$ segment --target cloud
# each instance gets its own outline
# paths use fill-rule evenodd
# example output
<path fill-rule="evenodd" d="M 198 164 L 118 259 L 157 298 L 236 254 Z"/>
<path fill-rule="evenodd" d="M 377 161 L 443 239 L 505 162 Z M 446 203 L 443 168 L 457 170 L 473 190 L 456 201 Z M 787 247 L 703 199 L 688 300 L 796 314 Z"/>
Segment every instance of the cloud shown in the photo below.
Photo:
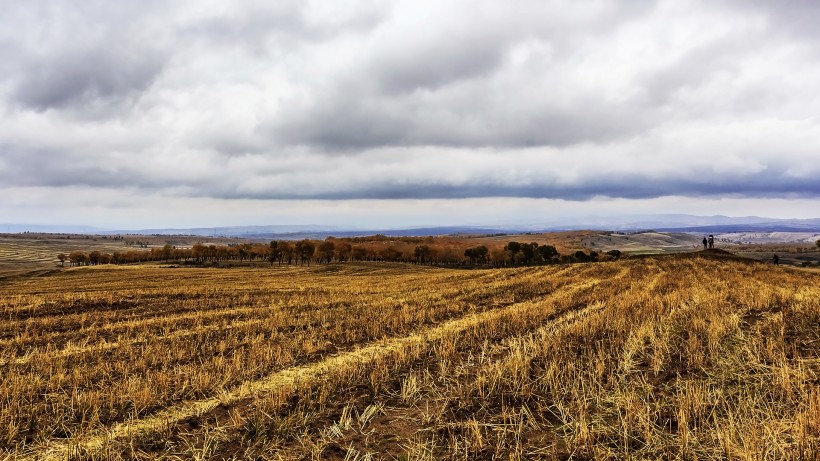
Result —
<path fill-rule="evenodd" d="M 141 5 L 124 3 L 115 5 L 104 2 L 85 2 L 69 9 L 50 2 L 32 2 L 24 4 L 5 2 L 3 26 L 6 32 L 0 39 L 8 71 L 7 80 L 11 87 L 7 103 L 38 111 L 56 110 L 73 111 L 81 115 L 116 117 L 147 89 L 161 72 L 168 56 L 157 44 L 162 38 L 144 15 L 156 8 L 157 2 L 148 1 Z"/>
<path fill-rule="evenodd" d="M 80 50 L 63 53 L 59 56 L 49 56 L 28 64 L 25 74 L 31 77 L 17 83 L 14 98 L 17 102 L 37 110 L 77 108 L 85 112 L 99 108 L 131 101 L 148 88 L 162 67 L 162 60 L 155 56 L 146 56 L 132 57 L 120 50 Z"/>
<path fill-rule="evenodd" d="M 323 2 L 308 2 L 293 0 L 283 0 L 275 2 L 253 1 L 223 3 L 219 7 L 202 8 L 195 17 L 179 25 L 179 37 L 203 42 L 213 49 L 222 49 L 235 52 L 237 47 L 261 57 L 279 57 L 293 48 L 299 48 L 308 44 L 332 40 L 342 34 L 367 31 L 378 25 L 387 13 L 380 4 L 364 0 L 354 0 L 334 5 Z"/>
<path fill-rule="evenodd" d="M 0 2 L 0 183 L 7 188 L 50 190 L 57 196 L 78 189 L 122 189 L 154 196 L 202 200 L 464 200 L 496 197 L 583 201 L 674 197 L 820 198 L 815 146 L 820 145 L 818 33 L 812 26 L 820 11 L 813 2 L 797 2 L 789 8 L 775 8 L 768 2 L 609 1 L 429 2 L 352 0 L 348 2 L 85 2 L 78 6 L 52 0 Z"/>
<path fill-rule="evenodd" d="M 496 5 L 480 2 L 476 4 L 450 3 L 400 9 L 390 21 L 377 28 L 344 71 L 318 83 L 307 97 L 301 94 L 289 100 L 287 112 L 267 122 L 274 138 L 289 144 L 305 144 L 320 147 L 329 152 L 396 145 L 481 147 L 497 146 L 567 145 L 587 141 L 604 141 L 636 133 L 650 125 L 652 111 L 630 86 L 631 82 L 602 82 L 608 70 L 605 63 L 579 61 L 571 56 L 573 52 L 595 52 L 600 42 L 586 43 L 573 26 L 590 27 L 589 33 L 596 37 L 600 29 L 612 32 L 631 21 L 636 8 L 618 12 L 598 5 L 581 14 L 566 14 L 525 2 L 526 8 L 500 8 Z"/>

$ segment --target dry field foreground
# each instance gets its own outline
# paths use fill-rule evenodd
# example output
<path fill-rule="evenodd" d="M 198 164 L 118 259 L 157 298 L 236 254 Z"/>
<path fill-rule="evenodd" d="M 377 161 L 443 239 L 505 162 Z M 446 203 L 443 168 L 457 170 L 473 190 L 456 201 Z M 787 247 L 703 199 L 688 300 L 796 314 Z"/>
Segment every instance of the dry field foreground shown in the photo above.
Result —
<path fill-rule="evenodd" d="M 0 281 L 0 458 L 19 459 L 548 459 L 623 458 L 816 459 L 820 453 L 820 275 L 756 263 L 685 255 L 604 263 L 497 270 L 452 270 L 408 265 L 352 264 L 305 268 L 189 269 L 144 266 L 79 268 L 44 277 Z"/>

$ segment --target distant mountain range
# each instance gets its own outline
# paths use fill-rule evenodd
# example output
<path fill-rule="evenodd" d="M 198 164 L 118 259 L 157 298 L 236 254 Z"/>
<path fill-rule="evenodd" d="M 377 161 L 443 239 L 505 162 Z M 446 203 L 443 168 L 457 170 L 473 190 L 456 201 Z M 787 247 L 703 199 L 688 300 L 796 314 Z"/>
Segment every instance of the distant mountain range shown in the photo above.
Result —
<path fill-rule="evenodd" d="M 646 230 L 650 229 L 667 232 L 727 233 L 732 232 L 820 232 L 820 218 L 808 219 L 779 219 L 760 217 L 695 216 L 685 215 L 661 215 L 647 219 L 635 220 L 623 222 L 618 226 L 615 222 L 608 230 Z"/>
<path fill-rule="evenodd" d="M 69 225 L 39 225 L 10 223 L 0 223 L 0 233 L 21 233 L 25 232 L 38 233 L 82 234 L 99 234 L 106 231 L 105 229 L 91 226 Z"/>
<path fill-rule="evenodd" d="M 297 240 L 306 238 L 313 239 L 323 239 L 329 236 L 340 237 L 350 237 L 380 234 L 390 236 L 420 236 L 466 234 L 487 234 L 521 232 L 516 230 L 484 227 L 451 226 L 391 229 L 353 229 L 341 227 L 307 225 L 303 226 L 249 226 L 179 229 L 148 229 L 133 231 L 102 231 L 103 234 L 177 235 L 191 235 L 207 237 L 235 237 L 260 240 L 269 239 Z"/>
<path fill-rule="evenodd" d="M 776 232 L 798 232 L 802 233 L 809 232 L 820 232 L 820 224 L 815 223 L 763 223 L 714 225 L 687 227 L 660 228 L 655 230 L 667 232 L 684 232 L 707 233 L 724 233 L 757 232 L 765 233 Z"/>
<path fill-rule="evenodd" d="M 0 224 L 0 233 L 19 233 L 23 232 L 42 233 L 168 235 L 188 235 L 208 237 L 235 237 L 251 239 L 298 239 L 307 238 L 322 239 L 328 236 L 344 237 L 380 234 L 392 236 L 413 236 L 471 234 L 513 234 L 588 229 L 634 232 L 645 230 L 653 230 L 669 232 L 718 233 L 737 232 L 820 232 L 820 218 L 810 219 L 779 219 L 759 217 L 697 216 L 692 215 L 671 214 L 667 215 L 646 215 L 589 217 L 568 219 L 564 222 L 551 222 L 540 224 L 508 224 L 492 226 L 436 226 L 409 228 L 354 228 L 339 226 L 307 225 L 282 225 L 236 226 L 201 228 L 107 229 L 89 226 L 65 225 Z"/>

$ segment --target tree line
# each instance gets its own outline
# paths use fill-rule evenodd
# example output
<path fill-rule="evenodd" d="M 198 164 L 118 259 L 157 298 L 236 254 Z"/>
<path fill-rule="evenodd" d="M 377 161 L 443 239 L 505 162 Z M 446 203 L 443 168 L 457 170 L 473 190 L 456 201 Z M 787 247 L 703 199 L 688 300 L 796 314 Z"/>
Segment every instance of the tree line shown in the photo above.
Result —
<path fill-rule="evenodd" d="M 604 259 L 618 259 L 621 255 L 617 249 L 601 254 L 594 251 L 578 251 L 563 255 L 552 245 L 511 241 L 504 245 L 489 247 L 485 245 L 467 246 L 429 238 L 398 238 L 388 239 L 382 235 L 370 240 L 360 237 L 339 239 L 331 237 L 321 241 L 306 239 L 298 241 L 274 240 L 267 244 L 251 243 L 224 245 L 197 243 L 189 248 L 177 247 L 169 244 L 144 250 L 130 250 L 107 253 L 99 251 L 62 253 L 57 256 L 62 265 L 77 266 L 108 264 L 125 264 L 151 262 L 174 262 L 199 265 L 238 262 L 266 262 L 271 265 L 301 265 L 337 263 L 352 261 L 398 262 L 429 265 L 482 267 L 507 267 L 597 261 Z"/>

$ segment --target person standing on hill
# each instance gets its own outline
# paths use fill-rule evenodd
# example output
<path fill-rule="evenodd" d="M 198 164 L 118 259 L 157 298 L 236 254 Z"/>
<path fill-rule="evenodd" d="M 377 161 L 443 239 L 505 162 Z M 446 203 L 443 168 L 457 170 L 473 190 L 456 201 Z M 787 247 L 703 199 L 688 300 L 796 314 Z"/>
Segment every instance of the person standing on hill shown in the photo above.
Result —
<path fill-rule="evenodd" d="M 775 265 L 779 265 L 779 258 L 777 254 L 773 254 L 773 264 Z"/>
<path fill-rule="evenodd" d="M 714 247 L 714 236 L 710 234 L 708 238 L 708 247 L 711 249 L 715 248 Z"/>
<path fill-rule="evenodd" d="M 706 237 L 704 236 L 703 240 L 702 241 L 703 247 L 706 251 L 708 242 Z"/>

